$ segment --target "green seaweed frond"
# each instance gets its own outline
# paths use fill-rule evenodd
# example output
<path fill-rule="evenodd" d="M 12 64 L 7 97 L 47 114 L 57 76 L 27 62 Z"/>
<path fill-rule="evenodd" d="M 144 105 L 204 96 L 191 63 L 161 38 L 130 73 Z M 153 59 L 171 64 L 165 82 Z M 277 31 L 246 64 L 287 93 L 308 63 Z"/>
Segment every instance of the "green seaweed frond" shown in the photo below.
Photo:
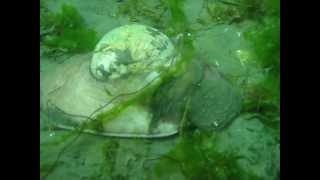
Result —
<path fill-rule="evenodd" d="M 159 161 L 155 165 L 154 173 L 156 177 L 155 179 L 165 179 L 171 176 L 179 174 L 186 179 L 246 179 L 259 179 L 257 176 L 243 170 L 238 164 L 238 160 L 242 158 L 234 152 L 220 152 L 216 150 L 215 145 L 216 139 L 214 135 L 202 133 L 196 133 L 185 135 L 176 146 L 174 149 L 167 154 L 161 157 Z"/>
<path fill-rule="evenodd" d="M 266 4 L 265 7 L 273 7 L 273 9 L 270 9 L 266 12 L 268 15 L 264 17 L 261 22 L 255 24 L 251 27 L 244 33 L 245 37 L 249 42 L 251 44 L 252 54 L 254 54 L 254 58 L 260 67 L 261 71 L 263 75 L 263 79 L 257 83 L 249 85 L 246 89 L 246 96 L 243 110 L 249 112 L 260 113 L 268 119 L 263 121 L 267 124 L 274 124 L 274 119 L 278 117 L 280 112 L 280 29 L 279 6 L 279 0 L 273 1 L 266 1 L 270 4 Z"/>
<path fill-rule="evenodd" d="M 165 20 L 163 17 L 165 12 L 167 10 L 162 1 L 160 1 L 155 4 L 151 4 L 144 0 L 129 0 L 122 2 L 119 6 L 117 14 L 119 15 L 123 15 L 128 17 L 130 21 L 137 22 L 143 22 L 144 24 L 148 24 L 154 27 L 159 28 L 161 29 Z"/>
<path fill-rule="evenodd" d="M 87 52 L 93 50 L 98 40 L 98 36 L 96 32 L 92 29 L 86 27 L 85 21 L 76 8 L 70 5 L 63 4 L 61 8 L 60 12 L 56 13 L 51 12 L 43 13 L 40 23 L 43 30 L 43 34 L 40 34 L 42 42 L 44 45 L 50 48 L 59 50 L 68 53 L 76 53 Z"/>

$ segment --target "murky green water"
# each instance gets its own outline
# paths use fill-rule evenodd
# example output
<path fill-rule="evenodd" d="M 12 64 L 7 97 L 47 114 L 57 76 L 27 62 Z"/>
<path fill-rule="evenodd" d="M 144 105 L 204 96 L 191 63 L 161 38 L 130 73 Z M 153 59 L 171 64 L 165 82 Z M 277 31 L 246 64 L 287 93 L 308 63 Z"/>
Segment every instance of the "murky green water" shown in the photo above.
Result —
<path fill-rule="evenodd" d="M 279 179 L 280 169 L 280 146 L 279 31 L 279 0 L 273 0 L 89 0 L 41 0 L 40 51 L 41 102 L 40 119 L 40 179 L 55 180 L 92 180 L 135 179 L 139 180 L 196 179 L 269 179 Z M 103 38 L 106 34 L 119 27 L 129 27 Z M 92 66 L 93 60 L 97 58 L 98 66 Z"/>

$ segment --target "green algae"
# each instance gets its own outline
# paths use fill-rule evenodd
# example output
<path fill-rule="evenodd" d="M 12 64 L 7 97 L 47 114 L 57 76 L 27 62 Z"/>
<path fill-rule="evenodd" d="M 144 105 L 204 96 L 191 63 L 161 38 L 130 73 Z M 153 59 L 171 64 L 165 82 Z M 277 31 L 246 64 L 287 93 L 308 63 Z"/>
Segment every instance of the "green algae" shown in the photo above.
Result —
<path fill-rule="evenodd" d="M 273 8 L 265 12 L 266 14 L 261 22 L 257 23 L 252 26 L 245 32 L 245 36 L 251 44 L 252 50 L 254 55 L 253 59 L 256 61 L 260 68 L 263 73 L 263 79 L 257 83 L 249 85 L 247 88 L 247 93 L 246 98 L 244 104 L 244 111 L 260 113 L 268 118 L 263 118 L 266 125 L 274 124 L 278 122 L 273 119 L 278 118 L 280 111 L 280 42 L 280 29 L 279 6 L 279 1 L 266 1 L 265 7 L 273 7 Z"/>
<path fill-rule="evenodd" d="M 56 49 L 57 51 L 61 51 L 67 53 L 73 53 L 88 52 L 93 50 L 98 40 L 98 35 L 94 30 L 87 27 L 83 18 L 80 14 L 75 7 L 71 6 L 72 5 L 63 4 L 59 13 L 54 13 L 48 10 L 44 11 L 43 12 L 40 18 L 40 27 L 44 32 L 41 38 L 44 45 L 52 49 Z"/>
<path fill-rule="evenodd" d="M 189 133 L 184 136 L 172 151 L 165 155 L 161 157 L 155 166 L 154 173 L 155 179 L 167 179 L 170 177 L 180 177 L 180 179 L 260 179 L 255 175 L 247 172 L 240 167 L 237 161 L 242 158 L 234 152 L 218 152 L 214 146 L 217 139 L 214 135 L 203 133 Z"/>

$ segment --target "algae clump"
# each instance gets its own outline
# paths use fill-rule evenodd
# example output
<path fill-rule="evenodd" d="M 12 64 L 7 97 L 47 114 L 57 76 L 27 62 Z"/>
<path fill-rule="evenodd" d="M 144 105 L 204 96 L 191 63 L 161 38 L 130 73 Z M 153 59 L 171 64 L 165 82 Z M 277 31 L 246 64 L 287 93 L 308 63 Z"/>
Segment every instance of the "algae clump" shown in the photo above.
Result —
<path fill-rule="evenodd" d="M 41 25 L 42 29 L 46 30 L 45 33 L 40 34 L 42 41 L 44 45 L 50 48 L 56 49 L 63 52 L 70 53 L 75 53 L 88 52 L 92 50 L 95 46 L 98 40 L 98 35 L 94 30 L 87 27 L 83 18 L 80 14 L 76 8 L 70 5 L 63 4 L 61 8 L 60 12 L 56 13 L 51 12 L 43 13 L 41 21 Z"/>
<path fill-rule="evenodd" d="M 258 65 L 261 70 L 263 77 L 258 83 L 253 83 L 248 85 L 247 89 L 246 98 L 244 104 L 244 111 L 258 113 L 266 117 L 264 121 L 267 125 L 279 127 L 279 122 L 270 120 L 278 117 L 280 110 L 280 40 L 280 34 L 279 1 L 275 0 L 273 1 L 265 1 L 264 6 L 266 10 L 265 15 L 261 22 L 255 24 L 248 29 L 244 34 L 246 38 L 251 44 L 252 52 L 253 52 L 255 61 Z"/>

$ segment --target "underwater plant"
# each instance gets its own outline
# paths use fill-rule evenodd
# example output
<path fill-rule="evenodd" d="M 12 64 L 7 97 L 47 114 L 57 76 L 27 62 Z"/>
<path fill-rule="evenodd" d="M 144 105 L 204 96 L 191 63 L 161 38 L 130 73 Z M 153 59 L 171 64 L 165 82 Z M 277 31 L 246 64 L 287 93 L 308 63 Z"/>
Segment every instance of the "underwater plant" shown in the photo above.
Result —
<path fill-rule="evenodd" d="M 205 26 L 212 24 L 225 24 L 240 23 L 247 20 L 258 20 L 262 17 L 263 13 L 263 7 L 262 5 L 264 0 L 203 0 L 202 9 L 198 18 L 197 17 L 197 22 L 202 25 Z"/>
<path fill-rule="evenodd" d="M 115 167 L 117 151 L 119 147 L 119 143 L 115 140 L 111 140 L 103 144 L 101 153 L 102 152 L 103 153 L 104 161 L 105 162 L 104 166 L 101 166 L 101 171 L 105 174 L 111 175 L 113 172 Z"/>
<path fill-rule="evenodd" d="M 166 19 L 162 17 L 164 17 L 167 10 L 167 9 L 166 5 L 165 7 L 163 1 L 159 1 L 155 2 L 154 1 L 136 0 L 127 0 L 120 3 L 117 11 L 117 15 L 123 15 L 128 17 L 130 21 L 135 22 L 144 23 L 159 29 L 162 29 L 165 21 Z"/>
<path fill-rule="evenodd" d="M 40 35 L 42 43 L 46 46 L 53 49 L 64 52 L 69 53 L 78 53 L 91 51 L 95 46 L 98 40 L 98 36 L 96 32 L 92 29 L 86 27 L 85 22 L 83 18 L 77 10 L 76 8 L 70 5 L 63 4 L 59 13 L 53 13 L 49 11 L 44 11 L 40 17 L 40 28 L 42 31 Z"/>
<path fill-rule="evenodd" d="M 199 179 L 238 179 L 242 180 L 247 179 L 260 179 L 255 175 L 245 171 L 238 165 L 237 161 L 242 158 L 242 157 L 231 151 L 229 152 L 221 152 L 217 151 L 214 145 L 217 139 L 215 135 L 210 133 L 199 132 L 188 133 L 180 137 L 179 143 L 169 153 L 162 156 L 160 158 L 155 164 L 154 169 L 154 179 L 167 179 L 170 177 L 175 177 L 181 179 L 190 179 L 194 180 Z"/>
<path fill-rule="evenodd" d="M 269 119 L 264 121 L 269 125 L 275 117 L 279 117 L 280 107 L 280 29 L 279 6 L 279 1 L 265 1 L 267 2 L 264 7 L 274 7 L 266 11 L 266 15 L 260 23 L 255 24 L 248 29 L 244 34 L 246 39 L 250 42 L 255 61 L 258 65 L 262 72 L 263 76 L 262 80 L 257 83 L 249 84 L 246 89 L 246 97 L 243 111 L 260 113 L 261 114 Z M 275 122 L 278 127 L 279 123 Z"/>
<path fill-rule="evenodd" d="M 118 15 L 124 15 L 129 17 L 130 21 L 134 22 L 145 23 L 161 30 L 167 35 L 171 37 L 180 33 L 186 32 L 186 28 L 187 24 L 185 15 L 182 8 L 184 1 L 178 0 L 160 0 L 155 3 L 151 3 L 147 1 L 143 0 L 128 0 L 121 3 L 118 9 Z"/>
<path fill-rule="evenodd" d="M 226 4 L 222 2 L 218 1 L 214 1 L 208 3 L 206 8 L 208 13 L 210 16 L 212 21 L 216 23 L 227 23 L 232 21 L 236 18 L 238 18 L 240 17 L 240 13 L 238 7 L 238 5 L 230 4 Z"/>

